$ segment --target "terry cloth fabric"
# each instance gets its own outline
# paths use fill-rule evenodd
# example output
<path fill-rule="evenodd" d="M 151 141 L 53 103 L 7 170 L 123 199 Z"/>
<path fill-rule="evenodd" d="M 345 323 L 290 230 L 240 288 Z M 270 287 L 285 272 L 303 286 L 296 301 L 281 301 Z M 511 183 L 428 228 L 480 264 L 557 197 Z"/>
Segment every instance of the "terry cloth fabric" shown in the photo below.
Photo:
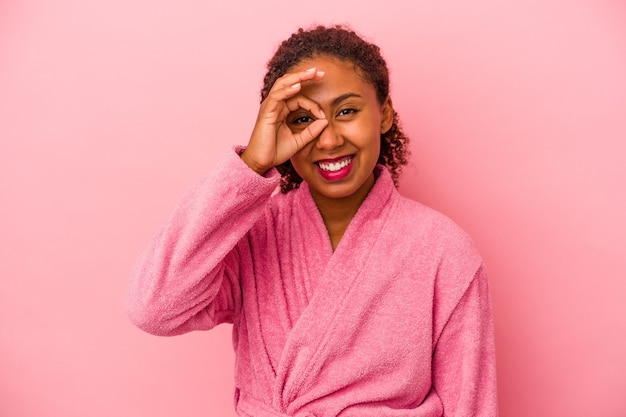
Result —
<path fill-rule="evenodd" d="M 307 184 L 286 194 L 275 193 L 280 177 L 275 168 L 262 177 L 248 168 L 234 150 L 229 151 L 212 172 L 188 192 L 136 265 L 128 292 L 127 309 L 133 323 L 148 332 L 159 335 L 175 335 L 195 330 L 207 330 L 223 322 L 232 323 L 235 354 L 235 408 L 241 417 L 404 417 L 477 416 L 492 417 L 497 415 L 493 329 L 488 287 L 482 261 L 469 237 L 446 216 L 398 194 L 388 171 L 380 165 L 376 168 L 377 181 L 347 229 L 335 252 Z"/>

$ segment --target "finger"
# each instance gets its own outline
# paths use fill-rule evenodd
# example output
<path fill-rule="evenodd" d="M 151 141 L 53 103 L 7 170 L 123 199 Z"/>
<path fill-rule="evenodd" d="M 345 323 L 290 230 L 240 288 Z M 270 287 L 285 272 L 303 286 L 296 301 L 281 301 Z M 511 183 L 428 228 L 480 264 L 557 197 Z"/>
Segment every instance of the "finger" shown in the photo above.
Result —
<path fill-rule="evenodd" d="M 328 124 L 328 120 L 324 119 L 319 119 L 309 124 L 303 131 L 298 133 L 294 134 L 294 139 L 296 143 L 297 147 L 297 152 L 303 148 L 310 142 L 319 136 Z"/>
<path fill-rule="evenodd" d="M 314 68 L 308 70 L 286 74 L 275 82 L 269 94 L 261 105 L 258 116 L 258 120 L 265 120 L 271 123 L 275 123 L 285 119 L 291 111 L 286 105 L 286 101 L 295 96 L 300 92 L 302 83 L 304 81 L 320 79 L 324 77 L 325 73 Z M 324 114 L 317 104 L 303 97 L 300 102 L 304 108 L 312 112 L 316 118 L 325 118 Z M 297 102 L 292 105 L 292 109 L 298 109 Z"/>
<path fill-rule="evenodd" d="M 288 73 L 276 80 L 276 81 L 270 90 L 268 97 L 272 100 L 280 101 L 293 96 L 299 92 L 303 82 L 322 79 L 325 75 L 325 71 L 320 71 L 315 68 L 310 68 L 309 70 L 291 73 Z"/>
<path fill-rule="evenodd" d="M 305 81 L 316 80 L 323 78 L 325 74 L 324 71 L 321 71 L 314 67 L 306 70 L 305 71 L 293 72 L 288 73 L 277 79 L 272 88 L 280 89 L 285 87 L 289 87 L 293 88 L 293 86 Z"/>
<path fill-rule="evenodd" d="M 301 95 L 298 95 L 285 101 L 286 107 L 288 111 L 287 114 L 301 109 L 311 112 L 317 119 L 324 119 L 326 118 L 325 114 L 321 108 L 318 103 L 308 98 Z"/>
<path fill-rule="evenodd" d="M 264 102 L 268 104 L 273 103 L 280 103 L 300 93 L 302 85 L 301 82 L 299 82 L 289 85 L 286 84 L 278 86 L 274 86 L 270 91 L 267 97 Z"/>

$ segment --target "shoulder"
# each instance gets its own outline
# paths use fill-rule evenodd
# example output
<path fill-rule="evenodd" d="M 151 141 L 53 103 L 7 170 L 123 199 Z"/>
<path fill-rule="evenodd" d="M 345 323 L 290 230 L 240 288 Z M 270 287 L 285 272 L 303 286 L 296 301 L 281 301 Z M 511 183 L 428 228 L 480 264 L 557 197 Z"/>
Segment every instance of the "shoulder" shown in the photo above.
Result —
<path fill-rule="evenodd" d="M 393 210 L 390 217 L 390 221 L 401 230 L 405 230 L 407 235 L 418 241 L 428 245 L 433 249 L 437 249 L 442 255 L 463 254 L 477 256 L 477 251 L 474 243 L 469 234 L 450 218 L 442 213 L 421 203 L 396 193 L 394 197 Z"/>
<path fill-rule="evenodd" d="M 410 263 L 419 262 L 420 265 L 428 265 L 428 269 L 433 280 L 435 295 L 442 292 L 451 297 L 451 301 L 460 298 L 482 266 L 483 261 L 473 240 L 466 231 L 446 215 L 423 204 L 397 194 L 395 200 L 391 221 L 407 246 L 406 250 Z"/>

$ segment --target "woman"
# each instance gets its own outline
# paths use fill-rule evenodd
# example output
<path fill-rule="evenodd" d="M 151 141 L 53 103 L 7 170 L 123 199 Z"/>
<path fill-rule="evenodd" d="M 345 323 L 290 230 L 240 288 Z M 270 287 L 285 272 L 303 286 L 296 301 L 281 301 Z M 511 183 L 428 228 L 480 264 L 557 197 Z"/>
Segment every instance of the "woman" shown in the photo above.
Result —
<path fill-rule="evenodd" d="M 300 30 L 283 43 L 268 65 L 259 114 L 248 145 L 226 153 L 217 167 L 185 196 L 173 216 L 140 259 L 134 272 L 128 299 L 129 316 L 140 328 L 160 336 L 209 329 L 221 323 L 233 323 L 235 366 L 235 404 L 238 415 L 251 417 L 320 416 L 496 416 L 495 360 L 490 302 L 482 261 L 468 236 L 445 216 L 399 195 L 394 186 L 406 157 L 406 140 L 389 96 L 388 70 L 378 48 L 344 27 L 319 27 L 308 31 Z M 274 193 L 280 182 L 282 193 Z"/>

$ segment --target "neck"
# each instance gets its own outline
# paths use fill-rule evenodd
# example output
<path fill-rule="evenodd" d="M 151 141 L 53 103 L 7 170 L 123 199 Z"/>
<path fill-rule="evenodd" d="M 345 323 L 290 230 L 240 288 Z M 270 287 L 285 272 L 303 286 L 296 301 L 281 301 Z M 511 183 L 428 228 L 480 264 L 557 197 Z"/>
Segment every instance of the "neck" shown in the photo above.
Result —
<path fill-rule="evenodd" d="M 334 250 L 338 244 L 352 219 L 356 214 L 375 182 L 373 172 L 371 176 L 353 195 L 340 198 L 331 198 L 320 194 L 311 189 L 311 194 L 319 210 L 327 230 Z"/>

